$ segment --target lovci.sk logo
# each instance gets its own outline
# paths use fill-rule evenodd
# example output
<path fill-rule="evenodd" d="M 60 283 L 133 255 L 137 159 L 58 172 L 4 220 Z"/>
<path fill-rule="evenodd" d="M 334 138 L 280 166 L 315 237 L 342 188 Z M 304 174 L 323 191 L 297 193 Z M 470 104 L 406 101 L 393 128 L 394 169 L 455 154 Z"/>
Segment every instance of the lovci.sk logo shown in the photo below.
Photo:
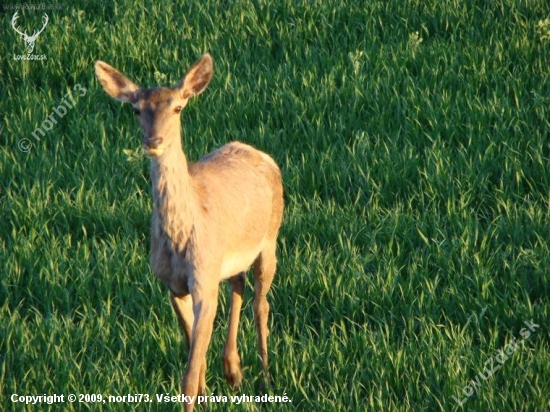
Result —
<path fill-rule="evenodd" d="M 35 43 L 39 35 L 43 32 L 47 25 L 49 20 L 48 15 L 44 12 L 44 22 L 43 27 L 39 30 L 34 32 L 32 36 L 27 35 L 26 31 L 22 33 L 16 26 L 16 22 L 18 18 L 18 11 L 16 11 L 12 18 L 12 26 L 15 31 L 22 36 L 27 45 L 27 55 L 14 55 L 14 60 L 45 60 L 47 59 L 46 55 L 38 55 L 32 54 L 34 49 Z"/>

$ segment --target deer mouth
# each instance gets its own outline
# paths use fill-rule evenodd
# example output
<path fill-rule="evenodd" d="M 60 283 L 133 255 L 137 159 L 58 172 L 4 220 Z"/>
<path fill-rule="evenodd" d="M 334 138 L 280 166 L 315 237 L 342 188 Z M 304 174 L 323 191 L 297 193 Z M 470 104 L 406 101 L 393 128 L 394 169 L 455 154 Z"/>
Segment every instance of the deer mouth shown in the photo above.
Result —
<path fill-rule="evenodd" d="M 143 145 L 142 148 L 143 151 L 147 156 L 152 157 L 158 157 L 162 155 L 164 151 L 164 148 L 156 147 L 158 148 L 153 148 Z"/>
<path fill-rule="evenodd" d="M 153 157 L 157 157 L 161 155 L 165 151 L 165 147 L 162 143 L 162 138 L 153 138 L 149 137 L 142 140 L 142 148 L 146 155 Z"/>

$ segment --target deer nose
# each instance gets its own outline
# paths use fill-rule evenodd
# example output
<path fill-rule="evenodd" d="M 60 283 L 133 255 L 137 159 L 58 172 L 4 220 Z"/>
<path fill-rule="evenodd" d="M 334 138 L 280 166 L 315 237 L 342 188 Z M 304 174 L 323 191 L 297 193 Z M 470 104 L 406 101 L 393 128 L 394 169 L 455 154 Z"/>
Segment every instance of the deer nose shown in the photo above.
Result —
<path fill-rule="evenodd" d="M 142 141 L 143 145 L 149 148 L 154 149 L 161 145 L 163 140 L 162 137 L 144 137 Z"/>

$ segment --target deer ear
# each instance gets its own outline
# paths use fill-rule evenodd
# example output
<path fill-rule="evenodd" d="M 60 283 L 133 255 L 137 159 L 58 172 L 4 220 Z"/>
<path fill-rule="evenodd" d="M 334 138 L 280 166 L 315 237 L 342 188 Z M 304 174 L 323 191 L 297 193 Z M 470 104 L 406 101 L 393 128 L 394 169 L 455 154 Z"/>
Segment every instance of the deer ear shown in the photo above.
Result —
<path fill-rule="evenodd" d="M 205 54 L 189 69 L 185 77 L 179 87 L 182 98 L 187 99 L 199 94 L 204 91 L 212 78 L 213 68 L 213 59 L 209 54 Z"/>
<path fill-rule="evenodd" d="M 97 61 L 95 65 L 95 73 L 105 92 L 112 97 L 120 101 L 128 103 L 136 103 L 138 99 L 137 94 L 139 87 L 118 71 L 103 61 Z"/>

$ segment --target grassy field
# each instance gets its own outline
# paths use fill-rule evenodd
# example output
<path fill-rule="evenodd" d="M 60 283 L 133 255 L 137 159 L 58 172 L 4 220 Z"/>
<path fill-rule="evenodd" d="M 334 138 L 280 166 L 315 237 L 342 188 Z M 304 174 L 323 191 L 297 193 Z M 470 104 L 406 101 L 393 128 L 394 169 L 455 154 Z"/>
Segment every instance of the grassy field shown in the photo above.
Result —
<path fill-rule="evenodd" d="M 207 91 L 190 103 L 182 115 L 184 147 L 191 161 L 229 141 L 240 140 L 272 154 L 283 171 L 287 209 L 280 237 L 278 270 L 271 295 L 270 369 L 274 378 L 270 394 L 289 396 L 292 404 L 212 404 L 209 410 L 386 411 L 430 410 L 541 411 L 550 408 L 550 283 L 550 3 L 536 0 L 451 1 L 379 0 L 190 1 L 167 5 L 126 0 L 116 5 L 79 1 L 55 10 L 20 10 L 17 25 L 30 34 L 42 25 L 44 11 L 50 22 L 37 39 L 33 54 L 48 56 L 44 61 L 15 60 L 27 46 L 10 24 L 15 9 L 1 9 L 0 78 L 0 410 L 24 409 L 10 400 L 12 395 L 70 394 L 149 394 L 154 402 L 140 405 L 139 410 L 179 410 L 180 404 L 157 404 L 155 394 L 177 395 L 188 352 L 165 290 L 148 267 L 148 253 L 151 195 L 148 160 L 141 155 L 139 130 L 130 106 L 123 106 L 105 95 L 93 74 L 94 61 L 102 58 L 144 86 L 176 84 L 199 55 L 209 51 L 215 60 L 215 75 Z M 240 348 L 246 381 L 240 394 L 257 395 L 261 368 L 252 313 L 252 288 L 248 282 L 240 332 Z M 208 394 L 233 395 L 224 381 L 221 356 L 227 326 L 228 288 L 224 285 L 209 353 Z M 54 410 L 129 410 L 133 403 L 99 404 L 67 403 Z M 73 97 L 63 117 L 53 110 Z"/>

